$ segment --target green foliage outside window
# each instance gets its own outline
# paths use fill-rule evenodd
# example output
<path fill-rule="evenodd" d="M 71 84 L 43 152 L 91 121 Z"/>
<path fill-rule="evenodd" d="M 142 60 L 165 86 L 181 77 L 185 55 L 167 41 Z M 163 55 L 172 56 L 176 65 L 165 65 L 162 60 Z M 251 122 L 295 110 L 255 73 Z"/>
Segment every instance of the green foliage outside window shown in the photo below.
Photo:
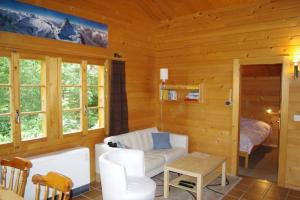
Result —
<path fill-rule="evenodd" d="M 21 59 L 19 62 L 20 74 L 19 72 L 20 84 L 20 100 L 21 122 L 21 136 L 22 140 L 26 140 L 31 139 L 42 137 L 44 131 L 42 130 L 43 118 L 43 114 L 22 114 L 22 112 L 31 112 L 42 111 L 41 98 L 41 75 L 42 65 L 41 61 L 37 60 Z"/>
<path fill-rule="evenodd" d="M 81 68 L 80 64 L 74 63 L 62 63 L 61 69 L 62 99 L 62 106 L 63 110 L 68 109 L 78 109 L 81 107 L 80 104 L 80 100 L 81 88 L 79 87 L 75 87 L 81 85 Z M 62 121 L 63 127 L 63 131 L 64 133 L 68 133 L 77 132 L 81 130 L 81 120 L 80 111 L 63 111 Z M 64 87 L 67 86 L 69 87 Z"/>
<path fill-rule="evenodd" d="M 95 65 L 88 65 L 87 68 L 87 79 L 88 87 L 87 91 L 88 101 L 88 107 L 95 107 L 93 108 L 89 108 L 88 111 L 88 128 L 91 129 L 95 128 L 99 128 L 99 112 L 98 108 L 94 108 L 99 106 L 99 75 L 100 77 L 99 70 L 99 66 Z"/>
<path fill-rule="evenodd" d="M 42 125 L 43 119 L 43 115 L 39 114 L 35 114 L 37 115 L 25 115 L 21 117 L 21 130 L 22 140 L 26 140 L 30 139 L 37 138 L 41 137 L 43 132 Z"/>
<path fill-rule="evenodd" d="M 0 143 L 5 143 L 10 142 L 12 141 L 11 130 L 11 126 L 10 117 L 2 116 L 0 118 Z"/>
<path fill-rule="evenodd" d="M 10 116 L 1 116 L 0 119 L 0 143 L 5 143 L 10 142 L 12 141 L 11 126 Z M 9 114 L 10 112 L 10 87 L 7 87 L 3 86 L 1 87 L 0 88 L 0 114 Z M 10 82 L 10 60 L 6 57 L 0 57 L 0 84 L 9 84 Z"/>

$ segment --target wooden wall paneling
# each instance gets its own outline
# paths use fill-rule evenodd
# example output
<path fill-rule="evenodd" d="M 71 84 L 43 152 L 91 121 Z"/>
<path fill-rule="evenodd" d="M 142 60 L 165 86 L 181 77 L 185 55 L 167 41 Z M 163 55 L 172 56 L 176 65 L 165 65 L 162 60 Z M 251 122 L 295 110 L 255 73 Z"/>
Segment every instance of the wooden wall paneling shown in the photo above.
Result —
<path fill-rule="evenodd" d="M 287 172 L 287 163 L 289 158 L 287 154 L 288 136 L 290 134 L 288 128 L 288 122 L 290 121 L 289 116 L 289 106 L 290 86 L 289 81 L 290 83 L 290 74 L 289 70 L 290 66 L 290 60 L 288 57 L 284 57 L 282 63 L 282 69 L 281 90 L 281 113 L 280 128 L 279 149 L 279 157 L 278 178 L 278 185 L 284 186 L 288 186 L 286 181 L 290 176 Z M 300 187 L 300 182 L 298 186 L 296 187 Z"/>
<path fill-rule="evenodd" d="M 295 188 L 298 188 L 298 184 L 300 180 L 299 177 L 299 126 L 299 122 L 294 121 L 293 118 L 294 114 L 298 113 L 299 111 L 300 100 L 299 91 L 299 80 L 300 79 L 296 80 L 292 79 L 290 79 L 289 95 L 289 99 L 288 110 L 286 110 L 288 113 L 288 124 L 284 124 L 286 125 L 288 130 L 288 134 L 286 142 L 286 157 L 287 161 L 286 165 L 282 167 L 283 169 L 281 170 L 286 170 L 287 175 L 285 180 L 288 186 Z M 291 63 L 290 68 L 291 70 L 293 67 Z"/>
<path fill-rule="evenodd" d="M 207 90 L 206 104 L 192 109 L 190 105 L 174 104 L 164 105 L 164 118 L 163 125 L 164 129 L 187 134 L 190 139 L 190 151 L 198 150 L 225 155 L 230 163 L 228 169 L 233 175 L 236 170 L 234 160 L 236 156 L 233 151 L 234 139 L 232 125 L 232 108 L 225 107 L 224 101 L 228 96 L 228 90 L 233 87 L 233 79 L 232 64 L 226 64 L 236 58 L 240 59 L 242 64 L 282 63 L 282 57 L 296 54 L 300 47 L 298 36 L 300 30 L 299 23 L 300 12 L 295 12 L 300 6 L 300 2 L 295 0 L 279 1 L 265 1 L 259 0 L 251 5 L 240 7 L 230 7 L 197 13 L 162 21 L 155 29 L 155 45 L 156 49 L 155 56 L 156 76 L 160 75 L 157 70 L 162 67 L 169 67 L 169 78 L 168 83 L 174 83 L 183 84 L 204 79 L 204 83 Z M 292 161 L 294 147 L 287 144 L 282 144 L 279 149 L 283 150 L 280 161 L 284 162 L 281 166 L 279 176 L 283 181 L 278 181 L 282 185 L 300 188 L 300 182 L 291 176 L 298 174 L 296 162 Z M 292 113 L 296 111 L 297 101 L 289 102 L 289 118 L 280 119 L 282 123 L 288 123 L 290 129 L 284 133 L 289 134 L 293 132 Z M 295 89 L 285 93 L 285 97 L 295 95 Z M 159 102 L 156 100 L 157 106 L 156 119 L 159 120 Z M 226 134 L 218 141 L 218 134 L 222 132 Z M 219 63 L 220 68 L 214 68 L 212 63 Z M 157 87 L 159 83 L 159 78 L 153 78 Z M 220 140 L 223 145 L 214 145 Z M 155 87 L 155 95 L 159 90 Z M 214 116 L 220 116 L 215 118 L 205 116 Z M 265 101 L 272 101 L 271 97 Z M 285 137 L 283 133 L 280 137 Z M 289 161 L 284 161 L 285 157 Z"/>
<path fill-rule="evenodd" d="M 234 59 L 233 64 L 233 86 L 232 91 L 233 89 L 232 108 L 232 139 L 231 160 L 231 167 L 232 165 L 231 173 L 235 175 L 237 174 L 238 170 L 239 149 L 239 134 L 240 126 L 239 128 L 240 122 L 239 124 L 240 118 L 240 111 L 241 107 L 240 103 L 241 83 L 241 69 L 240 64 L 238 59 Z"/>
<path fill-rule="evenodd" d="M 60 80 L 58 76 L 58 59 L 47 56 L 46 59 L 46 66 L 45 64 L 46 70 L 46 108 L 47 122 L 46 120 L 47 128 L 47 136 L 49 140 L 54 140 L 58 138 L 60 134 L 60 130 L 58 125 L 61 119 L 59 115 L 58 108 L 58 103 L 57 97 L 61 95 L 58 94 L 59 89 L 57 84 Z"/>

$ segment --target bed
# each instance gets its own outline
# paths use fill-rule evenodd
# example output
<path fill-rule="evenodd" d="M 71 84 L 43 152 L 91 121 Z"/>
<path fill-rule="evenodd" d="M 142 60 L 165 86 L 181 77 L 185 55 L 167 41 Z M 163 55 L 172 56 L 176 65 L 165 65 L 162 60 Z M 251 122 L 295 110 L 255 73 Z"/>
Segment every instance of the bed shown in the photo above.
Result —
<path fill-rule="evenodd" d="M 255 151 L 259 146 L 263 144 L 272 133 L 272 130 L 270 125 L 262 121 L 246 118 L 241 118 L 240 123 L 240 145 L 239 156 L 244 157 L 245 159 L 245 168 L 248 168 L 249 157 L 251 153 Z"/>

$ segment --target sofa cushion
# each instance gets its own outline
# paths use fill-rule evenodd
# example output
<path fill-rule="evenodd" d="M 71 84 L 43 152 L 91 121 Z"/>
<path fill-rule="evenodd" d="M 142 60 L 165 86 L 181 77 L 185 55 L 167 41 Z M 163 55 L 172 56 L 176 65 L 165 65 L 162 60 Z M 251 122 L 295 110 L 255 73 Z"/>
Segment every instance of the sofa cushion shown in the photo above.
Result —
<path fill-rule="evenodd" d="M 152 150 L 153 148 L 153 144 L 152 135 L 150 135 L 154 132 L 158 132 L 157 128 L 155 127 L 151 128 L 135 131 L 137 132 L 137 134 L 138 142 L 142 144 L 142 150 L 147 151 Z"/>
<path fill-rule="evenodd" d="M 119 137 L 121 137 L 121 141 L 119 141 L 130 148 L 135 149 L 139 149 L 141 150 L 142 148 L 141 144 L 138 142 L 136 132 L 129 132 L 131 133 L 124 134 Z"/>
<path fill-rule="evenodd" d="M 153 145 L 153 149 L 168 149 L 172 148 L 172 147 L 170 143 L 170 137 L 169 133 L 152 133 Z"/>
<path fill-rule="evenodd" d="M 147 151 L 149 152 L 145 152 L 144 156 L 145 162 L 145 171 L 146 173 L 160 167 L 165 164 L 165 159 L 163 155 L 160 155 L 156 153 L 153 153 L 153 151 Z"/>
<path fill-rule="evenodd" d="M 138 149 L 146 151 L 153 149 L 153 143 L 151 133 L 154 132 L 158 132 L 157 128 L 155 127 L 151 128 L 149 128 L 135 131 L 119 135 L 115 136 L 112 136 L 104 139 L 104 143 L 107 144 L 108 142 L 112 142 L 116 143 L 119 142 L 129 148 Z"/>
<path fill-rule="evenodd" d="M 159 155 L 164 157 L 167 163 L 168 163 L 174 160 L 179 158 L 180 157 L 185 155 L 185 149 L 183 148 L 173 148 L 169 149 L 165 149 L 155 150 L 151 151 L 151 154 L 154 155 Z"/>

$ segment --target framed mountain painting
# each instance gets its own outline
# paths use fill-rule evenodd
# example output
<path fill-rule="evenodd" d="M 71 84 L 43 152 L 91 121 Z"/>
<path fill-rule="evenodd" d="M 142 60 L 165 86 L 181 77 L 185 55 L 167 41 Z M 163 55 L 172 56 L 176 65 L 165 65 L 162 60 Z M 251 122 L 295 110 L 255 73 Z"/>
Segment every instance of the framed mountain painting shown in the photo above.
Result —
<path fill-rule="evenodd" d="M 108 43 L 108 29 L 107 25 L 78 17 L 50 10 L 44 8 L 23 3 L 13 0 L 0 0 L 0 31 L 11 32 L 33 36 L 69 42 L 86 45 L 90 45 L 100 47 L 107 47 Z"/>

